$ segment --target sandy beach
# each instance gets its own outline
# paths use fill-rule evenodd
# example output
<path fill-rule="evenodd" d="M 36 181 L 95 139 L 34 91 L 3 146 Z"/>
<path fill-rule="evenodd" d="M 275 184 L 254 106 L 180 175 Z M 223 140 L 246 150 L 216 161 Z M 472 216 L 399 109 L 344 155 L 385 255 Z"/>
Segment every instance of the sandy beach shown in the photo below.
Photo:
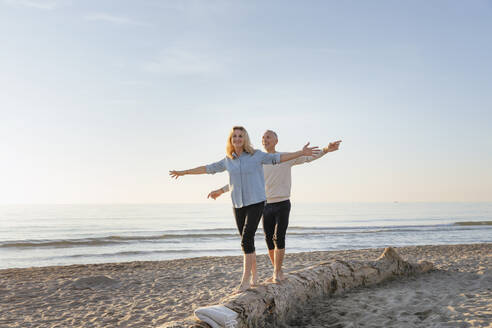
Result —
<path fill-rule="evenodd" d="M 117 263 L 0 270 L 0 327 L 158 327 L 166 322 L 185 318 L 191 315 L 195 308 L 218 303 L 237 287 L 241 274 L 242 256 L 206 257 L 166 261 Z M 406 260 L 413 262 L 424 260 L 433 262 L 437 270 L 427 274 L 390 281 L 371 288 L 360 288 L 340 296 L 313 301 L 305 306 L 303 312 L 287 323 L 287 327 L 492 327 L 492 244 L 484 244 L 404 247 L 395 249 Z M 285 263 L 285 272 L 298 270 L 324 261 L 338 259 L 364 260 L 377 258 L 384 249 L 368 249 L 327 252 L 317 252 L 288 254 Z M 258 257 L 258 270 L 262 281 L 271 275 L 270 262 L 265 254 Z"/>

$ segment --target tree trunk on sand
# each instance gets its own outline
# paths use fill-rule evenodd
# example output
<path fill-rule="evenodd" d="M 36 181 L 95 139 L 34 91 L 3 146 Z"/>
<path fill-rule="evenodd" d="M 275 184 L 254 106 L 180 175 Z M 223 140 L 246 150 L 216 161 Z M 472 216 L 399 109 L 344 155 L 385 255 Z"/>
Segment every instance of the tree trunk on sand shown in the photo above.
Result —
<path fill-rule="evenodd" d="M 421 262 L 414 264 L 404 261 L 393 248 L 386 248 L 381 256 L 375 261 L 342 261 L 326 262 L 294 272 L 289 273 L 287 280 L 279 284 L 272 283 L 248 290 L 238 295 L 234 295 L 224 298 L 221 303 L 238 313 L 238 328 L 249 327 L 273 327 L 278 323 L 282 323 L 289 319 L 290 314 L 302 309 L 302 305 L 311 299 L 339 294 L 356 287 L 373 285 L 393 277 L 404 276 L 420 273 L 427 272 L 434 268 L 431 262 Z M 194 321 L 191 317 L 186 320 L 167 323 L 161 328 L 208 327 L 206 323 Z"/>

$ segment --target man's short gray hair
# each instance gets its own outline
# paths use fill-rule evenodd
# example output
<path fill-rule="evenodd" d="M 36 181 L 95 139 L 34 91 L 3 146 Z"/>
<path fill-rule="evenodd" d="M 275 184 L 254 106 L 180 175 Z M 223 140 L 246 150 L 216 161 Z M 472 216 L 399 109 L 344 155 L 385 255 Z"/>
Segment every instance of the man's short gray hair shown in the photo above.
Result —
<path fill-rule="evenodd" d="M 278 138 L 277 133 L 272 130 L 266 130 L 266 132 L 268 132 L 272 133 L 275 137 L 277 140 Z"/>

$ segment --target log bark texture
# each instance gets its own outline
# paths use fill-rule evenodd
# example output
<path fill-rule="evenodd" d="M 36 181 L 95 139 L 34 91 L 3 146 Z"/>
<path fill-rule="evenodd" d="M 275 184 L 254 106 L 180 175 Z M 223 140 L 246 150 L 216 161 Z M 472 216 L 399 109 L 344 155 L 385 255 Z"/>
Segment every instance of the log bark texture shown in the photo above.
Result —
<path fill-rule="evenodd" d="M 373 285 L 394 277 L 405 276 L 427 272 L 433 269 L 433 264 L 429 262 L 421 262 L 414 264 L 404 261 L 393 248 L 386 248 L 381 256 L 375 261 L 342 261 L 324 262 L 314 266 L 290 273 L 287 280 L 279 284 L 272 284 L 263 285 L 240 294 L 224 298 L 220 303 L 238 313 L 238 328 L 255 327 L 273 327 L 286 321 L 294 311 L 302 310 L 302 305 L 312 299 L 340 294 L 355 287 Z M 162 328 L 186 328 L 191 327 L 198 328 L 209 327 L 206 323 L 196 321 L 191 317 L 184 320 L 167 323 Z"/>

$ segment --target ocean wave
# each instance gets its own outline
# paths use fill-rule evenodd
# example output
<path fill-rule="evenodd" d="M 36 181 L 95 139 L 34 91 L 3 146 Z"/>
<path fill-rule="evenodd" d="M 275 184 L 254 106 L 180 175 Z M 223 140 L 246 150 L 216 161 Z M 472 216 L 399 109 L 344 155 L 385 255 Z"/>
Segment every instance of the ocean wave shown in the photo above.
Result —
<path fill-rule="evenodd" d="M 59 258 L 66 258 L 89 257 L 106 257 L 131 256 L 135 255 L 136 256 L 154 254 L 178 254 L 203 253 L 226 252 L 234 251 L 235 250 L 227 249 L 219 249 L 201 250 L 179 249 L 177 250 L 164 250 L 142 251 L 124 251 L 112 253 L 94 254 L 77 254 L 65 256 L 59 256 Z"/>
<path fill-rule="evenodd" d="M 380 230 L 395 229 L 399 230 L 410 229 L 419 229 L 417 230 L 424 229 L 434 228 L 447 227 L 452 226 L 452 224 L 431 224 L 429 225 L 404 225 L 372 226 L 339 226 L 329 227 L 307 226 L 295 226 L 289 227 L 289 230 L 316 230 L 321 231 L 332 230 L 336 231 L 341 230 L 367 230 L 376 229 Z"/>
<path fill-rule="evenodd" d="M 57 256 L 49 257 L 50 260 L 54 259 L 73 258 L 83 258 L 106 257 L 134 256 L 142 256 L 154 254 L 190 254 L 194 253 L 199 254 L 210 254 L 231 252 L 238 251 L 234 249 L 201 249 L 203 250 L 179 249 L 176 250 L 163 250 L 141 251 L 125 251 L 110 253 L 83 254 L 75 254 L 71 255 Z"/>
<path fill-rule="evenodd" d="M 492 221 L 465 221 L 461 222 L 455 222 L 455 225 L 464 226 L 469 226 L 486 225 L 492 225 Z"/>
<path fill-rule="evenodd" d="M 382 233 L 395 232 L 420 232 L 423 230 L 419 229 L 377 229 L 375 230 L 370 230 L 352 231 L 348 230 L 334 231 L 327 231 L 321 232 L 317 231 L 295 232 L 289 232 L 286 234 L 291 235 L 333 235 L 364 234 Z"/>
<path fill-rule="evenodd" d="M 70 247 L 93 246 L 99 246 L 121 244 L 135 242 L 175 242 L 176 240 L 191 239 L 189 238 L 197 239 L 220 238 L 235 237 L 239 234 L 209 234 L 205 233 L 203 234 L 168 234 L 153 236 L 109 236 L 97 238 L 93 238 L 54 240 L 21 240 L 0 242 L 0 248 L 25 248 L 48 247 L 63 248 Z"/>

